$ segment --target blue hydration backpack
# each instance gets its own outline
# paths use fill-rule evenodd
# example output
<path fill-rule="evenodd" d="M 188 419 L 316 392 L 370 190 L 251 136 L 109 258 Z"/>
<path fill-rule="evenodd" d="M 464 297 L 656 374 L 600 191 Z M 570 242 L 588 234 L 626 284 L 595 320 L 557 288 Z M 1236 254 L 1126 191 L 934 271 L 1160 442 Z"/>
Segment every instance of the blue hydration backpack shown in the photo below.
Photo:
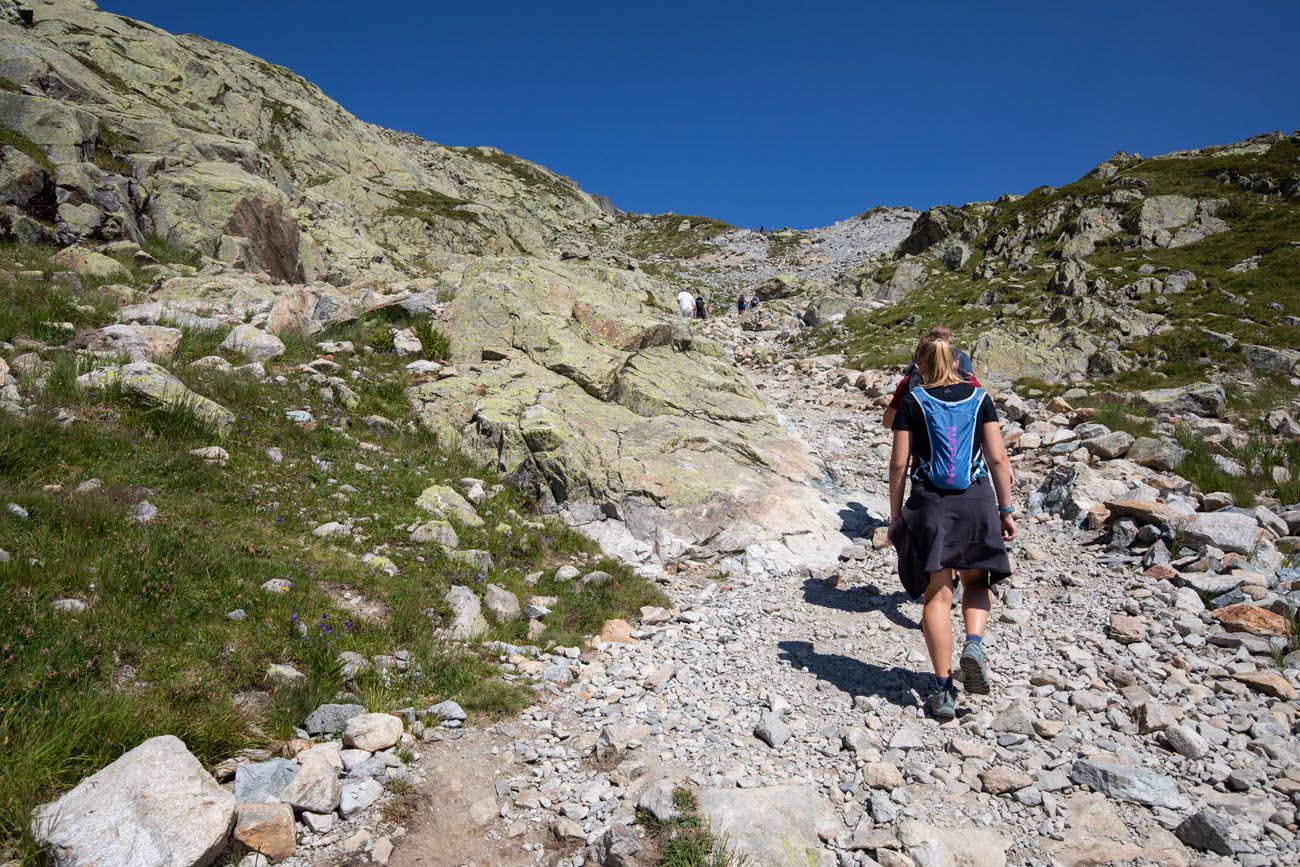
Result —
<path fill-rule="evenodd" d="M 929 461 L 920 461 L 918 469 L 936 488 L 958 491 L 964 490 L 988 471 L 982 456 L 976 453 L 975 442 L 979 411 L 986 392 L 978 386 L 968 398 L 953 402 L 939 400 L 920 387 L 912 391 L 923 413 L 929 440 L 931 455 Z"/>

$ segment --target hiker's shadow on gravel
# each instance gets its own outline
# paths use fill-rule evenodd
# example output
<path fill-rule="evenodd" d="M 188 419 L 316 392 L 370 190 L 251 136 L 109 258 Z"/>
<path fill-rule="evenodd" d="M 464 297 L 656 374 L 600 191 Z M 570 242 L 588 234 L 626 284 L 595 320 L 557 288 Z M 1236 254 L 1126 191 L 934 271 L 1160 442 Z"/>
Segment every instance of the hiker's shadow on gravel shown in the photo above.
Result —
<path fill-rule="evenodd" d="M 900 606 L 910 600 L 902 590 L 886 593 L 873 584 L 844 589 L 827 587 L 821 581 L 809 578 L 805 581 L 803 586 L 805 602 L 849 613 L 864 613 L 877 610 L 882 611 L 887 619 L 897 625 L 911 629 L 920 627 L 917 622 L 902 612 Z"/>
<path fill-rule="evenodd" d="M 839 654 L 816 653 L 812 642 L 788 640 L 779 643 L 779 660 L 797 669 L 807 668 L 809 672 L 851 696 L 878 696 L 898 706 L 915 707 L 919 696 L 924 696 L 933 685 L 933 675 L 891 666 L 887 668 L 862 661 L 856 658 Z"/>
<path fill-rule="evenodd" d="M 876 517 L 872 516 L 866 506 L 856 501 L 846 502 L 838 512 L 841 522 L 841 533 L 851 540 L 855 540 L 884 523 Z"/>

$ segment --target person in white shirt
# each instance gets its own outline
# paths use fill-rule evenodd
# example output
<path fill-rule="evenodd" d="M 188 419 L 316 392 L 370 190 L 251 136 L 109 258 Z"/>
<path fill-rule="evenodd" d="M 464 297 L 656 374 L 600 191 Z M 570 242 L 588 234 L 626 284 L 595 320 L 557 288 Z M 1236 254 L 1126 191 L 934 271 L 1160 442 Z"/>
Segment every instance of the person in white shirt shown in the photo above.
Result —
<path fill-rule="evenodd" d="M 692 293 L 684 289 L 677 294 L 676 299 L 680 315 L 689 318 L 694 318 L 696 313 L 696 308 L 695 299 Z"/>

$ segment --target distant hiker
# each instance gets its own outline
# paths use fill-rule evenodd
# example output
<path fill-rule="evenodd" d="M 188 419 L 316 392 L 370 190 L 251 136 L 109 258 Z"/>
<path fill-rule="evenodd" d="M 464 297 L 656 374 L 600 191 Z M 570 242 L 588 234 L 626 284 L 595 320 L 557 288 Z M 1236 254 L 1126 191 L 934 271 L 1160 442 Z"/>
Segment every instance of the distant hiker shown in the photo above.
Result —
<path fill-rule="evenodd" d="M 760 298 L 756 295 L 752 295 L 754 296 L 750 296 L 749 303 L 749 307 L 751 310 L 757 308 L 760 303 Z"/>
<path fill-rule="evenodd" d="M 707 318 L 706 304 L 702 296 L 697 295 L 694 300 L 695 312 L 695 317 L 702 320 Z"/>
<path fill-rule="evenodd" d="M 926 709 L 939 720 L 952 719 L 956 713 L 956 692 L 951 673 L 953 644 L 951 614 L 955 581 L 963 583 L 962 607 L 966 638 L 960 661 L 966 693 L 989 694 L 990 678 L 983 638 L 991 609 L 993 584 L 1011 575 L 1005 543 L 1016 535 L 1010 468 L 996 410 L 987 392 L 963 378 L 948 340 L 926 336 L 917 348 L 915 359 L 922 383 L 905 396 L 893 420 L 893 444 L 889 473 L 890 515 L 889 537 L 898 552 L 900 578 L 909 596 L 925 600 L 922 625 L 938 688 L 927 700 Z M 904 500 L 911 457 L 916 457 L 909 496 Z"/>
<path fill-rule="evenodd" d="M 680 316 L 690 318 L 694 318 L 696 309 L 694 296 L 690 291 L 683 289 L 677 295 L 677 304 Z"/>
<path fill-rule="evenodd" d="M 910 391 L 919 385 L 921 378 L 915 359 L 906 368 L 883 417 L 882 424 L 888 429 L 892 429 L 895 416 L 903 400 Z M 970 357 L 961 350 L 953 349 L 953 353 L 957 360 L 960 373 L 965 380 L 976 386 L 981 385 L 974 373 Z M 926 334 L 925 339 L 943 339 L 951 346 L 955 339 L 950 329 L 944 325 L 936 325 Z"/>
<path fill-rule="evenodd" d="M 744 313 L 747 308 L 747 300 L 743 293 L 738 298 L 736 304 L 738 313 Z"/>

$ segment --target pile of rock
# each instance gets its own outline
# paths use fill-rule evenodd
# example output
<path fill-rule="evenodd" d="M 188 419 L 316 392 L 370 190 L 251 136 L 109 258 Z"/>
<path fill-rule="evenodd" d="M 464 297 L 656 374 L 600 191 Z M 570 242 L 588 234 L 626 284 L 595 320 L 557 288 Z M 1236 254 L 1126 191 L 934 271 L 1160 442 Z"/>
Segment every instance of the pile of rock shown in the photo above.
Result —
<path fill-rule="evenodd" d="M 255 867 L 305 853 L 337 850 L 367 853 L 372 863 L 385 863 L 393 848 L 390 837 L 374 837 L 361 814 L 384 796 L 387 782 L 406 778 L 417 740 L 398 715 L 367 712 L 360 704 L 323 704 L 304 722 L 304 730 L 284 747 L 285 757 L 272 757 L 256 750 L 219 765 L 213 778 L 177 738 L 169 736 L 151 738 L 90 777 L 56 801 L 36 809 L 32 830 L 38 842 L 49 847 L 56 863 L 161 863 L 202 867 L 224 853 L 241 858 L 241 867 Z M 465 718 L 459 707 L 449 703 L 441 712 Z M 409 711 L 415 732 L 424 729 Z"/>

